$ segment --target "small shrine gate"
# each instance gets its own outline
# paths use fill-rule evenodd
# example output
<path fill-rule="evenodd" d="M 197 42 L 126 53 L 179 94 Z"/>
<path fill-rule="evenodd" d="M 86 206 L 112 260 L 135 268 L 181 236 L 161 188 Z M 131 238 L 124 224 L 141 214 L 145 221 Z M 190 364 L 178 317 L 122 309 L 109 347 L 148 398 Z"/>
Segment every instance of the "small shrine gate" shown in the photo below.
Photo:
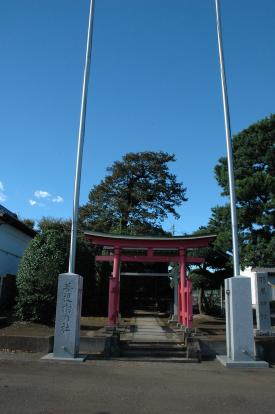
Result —
<path fill-rule="evenodd" d="M 192 324 L 192 281 L 186 277 L 186 264 L 199 264 L 204 262 L 204 258 L 188 255 L 188 250 L 192 250 L 209 246 L 211 242 L 215 239 L 214 235 L 199 236 L 173 237 L 131 236 L 99 233 L 86 230 L 85 235 L 94 246 L 101 246 L 110 253 L 96 256 L 96 261 L 101 262 L 108 261 L 113 263 L 113 269 L 109 284 L 108 313 L 108 327 L 114 328 L 118 325 L 120 297 L 120 263 L 124 262 L 159 263 L 179 263 L 179 271 L 180 275 L 178 289 L 178 322 L 187 328 L 191 328 Z M 131 255 L 129 251 L 136 251 L 144 252 L 142 255 Z"/>

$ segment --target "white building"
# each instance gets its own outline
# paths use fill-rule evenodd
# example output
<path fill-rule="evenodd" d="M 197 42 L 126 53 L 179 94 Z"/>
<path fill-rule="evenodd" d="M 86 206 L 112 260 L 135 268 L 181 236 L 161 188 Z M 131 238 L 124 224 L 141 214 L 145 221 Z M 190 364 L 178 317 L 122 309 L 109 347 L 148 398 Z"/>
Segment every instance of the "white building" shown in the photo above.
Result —
<path fill-rule="evenodd" d="M 270 288 L 270 301 L 275 301 L 275 267 L 270 268 L 260 267 L 247 267 L 242 271 L 240 272 L 242 276 L 250 277 L 251 279 L 252 300 L 252 303 L 253 307 L 256 303 L 255 276 L 258 273 L 267 273 L 268 275 L 268 280 Z"/>
<path fill-rule="evenodd" d="M 18 221 L 17 215 L 12 213 L 4 207 L 0 205 L 0 277 L 1 277 L 7 274 L 16 275 L 17 273 L 19 263 L 22 256 L 29 243 L 36 234 L 36 232 L 27 226 L 19 220 Z"/>

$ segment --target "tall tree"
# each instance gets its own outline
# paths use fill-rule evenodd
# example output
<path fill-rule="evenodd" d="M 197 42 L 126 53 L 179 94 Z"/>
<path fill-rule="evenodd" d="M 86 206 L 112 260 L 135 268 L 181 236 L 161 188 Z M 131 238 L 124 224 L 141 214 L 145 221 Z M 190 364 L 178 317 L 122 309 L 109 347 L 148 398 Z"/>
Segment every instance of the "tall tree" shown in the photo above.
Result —
<path fill-rule="evenodd" d="M 236 185 L 236 192 L 239 227 L 242 266 L 263 266 L 274 265 L 275 259 L 274 253 L 275 247 L 274 227 L 275 223 L 275 114 L 252 125 L 233 138 L 234 170 Z M 212 216 L 208 225 L 209 230 L 219 232 L 218 243 L 228 249 L 230 245 L 230 214 L 229 205 L 222 207 L 215 207 L 212 211 Z M 222 195 L 228 196 L 229 192 L 228 185 L 228 173 L 226 157 L 221 157 L 215 168 L 216 179 L 223 189 Z"/>
<path fill-rule="evenodd" d="M 163 233 L 161 226 L 161 222 L 170 214 L 177 218 L 180 218 L 175 209 L 187 200 L 185 196 L 186 190 L 181 183 L 176 181 L 176 176 L 169 171 L 168 162 L 175 162 L 175 156 L 164 152 L 139 152 L 125 154 L 121 161 L 116 161 L 111 167 L 107 168 L 108 174 L 100 184 L 93 187 L 89 195 L 89 200 L 87 204 L 81 207 L 80 212 L 81 218 L 85 225 L 95 230 L 122 233 Z"/>

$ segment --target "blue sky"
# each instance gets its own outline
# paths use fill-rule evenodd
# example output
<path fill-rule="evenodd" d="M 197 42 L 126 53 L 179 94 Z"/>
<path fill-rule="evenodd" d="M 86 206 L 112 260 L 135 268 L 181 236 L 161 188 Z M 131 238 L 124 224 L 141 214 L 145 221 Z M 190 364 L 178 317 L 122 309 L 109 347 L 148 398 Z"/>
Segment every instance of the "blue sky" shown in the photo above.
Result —
<path fill-rule="evenodd" d="M 213 170 L 218 158 L 226 153 L 216 33 L 214 0 L 97 0 L 95 6 L 94 35 L 81 188 L 81 204 L 86 203 L 90 188 L 105 176 L 107 167 L 130 151 L 163 150 L 176 155 L 177 162 L 171 165 L 171 169 L 187 188 L 188 201 L 179 210 L 182 219 L 175 221 L 170 217 L 164 224 L 168 230 L 175 223 L 177 234 L 190 233 L 209 220 L 211 207 L 226 202 L 220 195 L 221 190 L 215 180 Z M 43 216 L 71 217 L 76 149 L 89 3 L 89 0 L 0 0 L 0 44 L 1 54 L 0 77 L 0 132 L 1 136 L 0 203 L 24 218 L 39 219 Z M 274 112 L 275 82 L 275 0 L 221 0 L 224 43 L 233 133 L 237 133 L 254 122 Z"/>

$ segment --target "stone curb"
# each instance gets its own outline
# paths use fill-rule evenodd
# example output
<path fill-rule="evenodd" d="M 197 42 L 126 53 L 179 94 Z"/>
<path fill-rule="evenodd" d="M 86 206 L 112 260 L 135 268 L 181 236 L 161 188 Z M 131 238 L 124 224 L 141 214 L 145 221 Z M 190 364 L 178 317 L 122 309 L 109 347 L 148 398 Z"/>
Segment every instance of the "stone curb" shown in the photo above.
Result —
<path fill-rule="evenodd" d="M 43 352 L 48 353 L 52 351 L 53 345 L 53 336 L 14 336 L 10 335 L 4 336 L 0 336 L 0 350 L 20 351 L 31 352 Z"/>

